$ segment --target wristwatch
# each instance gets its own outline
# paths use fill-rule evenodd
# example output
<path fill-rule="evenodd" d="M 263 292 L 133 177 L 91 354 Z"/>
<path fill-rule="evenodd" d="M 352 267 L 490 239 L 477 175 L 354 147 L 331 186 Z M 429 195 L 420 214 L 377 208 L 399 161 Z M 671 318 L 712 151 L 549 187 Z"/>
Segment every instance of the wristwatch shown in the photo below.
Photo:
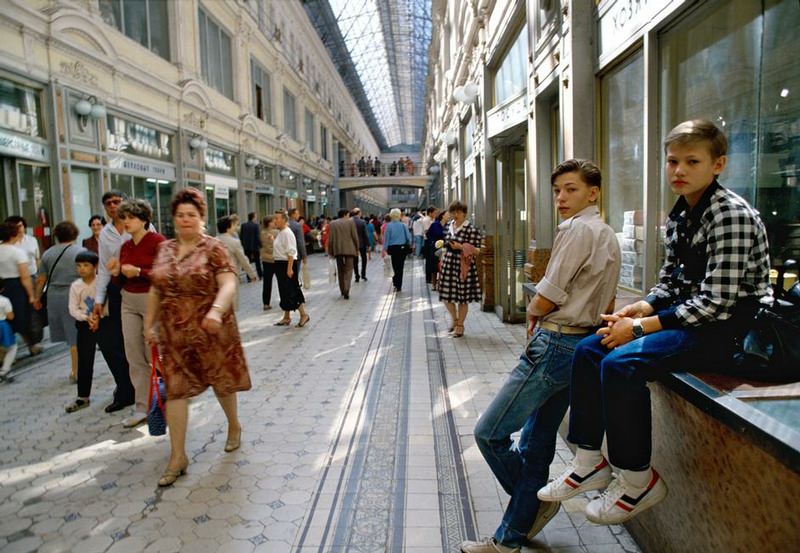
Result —
<path fill-rule="evenodd" d="M 641 320 L 641 319 L 633 319 L 632 332 L 634 339 L 643 337 L 645 333 Z"/>

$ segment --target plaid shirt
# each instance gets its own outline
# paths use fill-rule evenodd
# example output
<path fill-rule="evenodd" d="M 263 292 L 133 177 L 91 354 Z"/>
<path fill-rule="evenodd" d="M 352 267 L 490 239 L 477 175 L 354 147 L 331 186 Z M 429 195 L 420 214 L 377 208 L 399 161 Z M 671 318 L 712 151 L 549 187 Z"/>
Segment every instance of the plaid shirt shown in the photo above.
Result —
<path fill-rule="evenodd" d="M 653 287 L 646 299 L 655 309 L 664 328 L 695 327 L 718 321 L 728 320 L 734 315 L 737 302 L 744 298 L 758 299 L 772 294 L 769 279 L 769 255 L 766 229 L 756 210 L 738 195 L 722 187 L 715 181 L 706 191 L 694 209 L 690 209 L 685 199 L 680 197 L 670 213 L 666 228 L 666 261 L 659 274 L 659 283 Z"/>

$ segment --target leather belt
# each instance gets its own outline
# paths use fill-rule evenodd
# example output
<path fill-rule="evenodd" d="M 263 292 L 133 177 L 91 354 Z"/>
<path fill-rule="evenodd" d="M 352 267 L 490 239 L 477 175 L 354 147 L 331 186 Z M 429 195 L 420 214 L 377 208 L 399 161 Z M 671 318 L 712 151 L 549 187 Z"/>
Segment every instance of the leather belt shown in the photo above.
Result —
<path fill-rule="evenodd" d="M 553 323 L 545 321 L 538 321 L 537 326 L 546 330 L 563 334 L 572 335 L 588 334 L 592 332 L 592 329 L 587 327 L 582 327 Z"/>

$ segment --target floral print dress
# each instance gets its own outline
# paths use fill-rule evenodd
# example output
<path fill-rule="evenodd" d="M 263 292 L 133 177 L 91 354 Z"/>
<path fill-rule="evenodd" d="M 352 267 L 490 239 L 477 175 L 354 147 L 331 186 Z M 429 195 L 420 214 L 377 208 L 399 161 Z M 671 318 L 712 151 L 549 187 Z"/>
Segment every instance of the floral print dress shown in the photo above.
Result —
<path fill-rule="evenodd" d="M 221 328 L 217 334 L 210 334 L 201 328 L 202 321 L 212 305 L 218 290 L 216 276 L 221 273 L 235 271 L 224 245 L 215 238 L 203 235 L 193 250 L 182 259 L 178 259 L 178 240 L 169 240 L 162 243 L 151 273 L 152 284 L 160 295 L 159 342 L 165 373 L 164 377 L 168 399 L 181 399 L 196 396 L 210 386 L 220 395 L 247 390 L 252 387 L 241 343 L 236 318 L 232 309 L 223 315 Z"/>

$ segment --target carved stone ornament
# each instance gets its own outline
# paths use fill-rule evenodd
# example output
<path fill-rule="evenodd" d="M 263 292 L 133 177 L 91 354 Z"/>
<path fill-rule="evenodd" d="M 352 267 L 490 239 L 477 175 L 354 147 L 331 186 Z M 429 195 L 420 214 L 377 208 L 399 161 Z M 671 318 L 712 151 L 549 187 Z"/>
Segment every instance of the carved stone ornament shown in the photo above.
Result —
<path fill-rule="evenodd" d="M 75 80 L 80 81 L 92 87 L 97 87 L 97 76 L 88 70 L 79 60 L 72 63 L 64 61 L 60 63 L 61 72 L 65 75 Z"/>
<path fill-rule="evenodd" d="M 183 119 L 187 125 L 204 129 L 206 124 L 207 118 L 206 114 L 199 115 L 192 111 L 190 111 L 184 114 Z"/>

